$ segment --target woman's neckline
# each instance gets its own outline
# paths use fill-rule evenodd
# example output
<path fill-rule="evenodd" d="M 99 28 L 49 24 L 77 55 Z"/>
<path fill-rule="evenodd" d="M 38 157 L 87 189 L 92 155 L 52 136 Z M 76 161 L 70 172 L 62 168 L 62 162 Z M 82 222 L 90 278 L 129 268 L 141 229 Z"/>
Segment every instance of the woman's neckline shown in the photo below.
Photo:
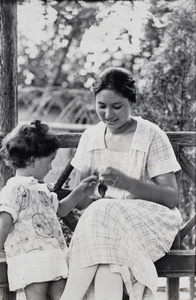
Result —
<path fill-rule="evenodd" d="M 112 136 L 113 134 L 113 136 L 118 135 L 120 135 L 133 132 L 136 130 L 137 124 L 137 120 L 136 120 L 132 117 L 130 115 L 130 119 L 121 127 L 115 130 L 110 130 L 105 124 L 105 133 L 104 135 L 106 135 L 106 133 L 107 133 Z"/>
<path fill-rule="evenodd" d="M 110 136 L 112 137 L 112 135 L 115 136 L 119 136 L 123 134 L 124 136 L 133 133 L 133 134 L 132 138 L 130 142 L 130 146 L 128 151 L 121 151 L 109 149 L 107 146 L 106 140 L 107 126 L 105 125 L 104 133 L 103 138 L 103 140 L 105 148 L 106 149 L 109 151 L 116 152 L 118 153 L 119 152 L 129 153 L 131 150 L 134 143 L 136 132 L 138 129 L 138 120 L 135 118 L 131 116 L 131 120 L 129 121 L 134 121 L 134 123 L 132 122 L 131 130 L 129 125 L 124 131 L 120 132 L 121 131 L 114 133 L 116 132 L 110 132 Z"/>

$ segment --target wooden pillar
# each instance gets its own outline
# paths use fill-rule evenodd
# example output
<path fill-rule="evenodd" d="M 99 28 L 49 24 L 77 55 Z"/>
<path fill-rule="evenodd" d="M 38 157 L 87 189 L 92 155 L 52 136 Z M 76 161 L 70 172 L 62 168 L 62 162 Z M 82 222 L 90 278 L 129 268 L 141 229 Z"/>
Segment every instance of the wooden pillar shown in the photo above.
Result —
<path fill-rule="evenodd" d="M 167 296 L 167 300 L 177 300 L 181 299 L 179 297 L 179 278 L 177 277 L 173 277 L 175 278 L 167 278 L 167 285 L 166 290 Z"/>
<path fill-rule="evenodd" d="M 174 277 L 172 278 L 167 278 L 166 289 L 167 296 L 167 300 L 179 300 L 180 292 L 180 290 L 179 277 Z M 175 250 L 180 249 L 180 233 L 178 233 L 175 239 L 171 248 L 171 249 Z M 180 152 L 179 146 L 173 146 L 174 148 L 175 153 L 178 160 L 179 162 L 179 150 Z M 180 179 L 180 176 L 178 173 L 177 179 L 178 183 Z"/>
<path fill-rule="evenodd" d="M 17 92 L 17 0 L 1 0 L 0 3 L 0 60 L 1 58 L 0 67 L 0 131 L 5 135 L 13 129 L 16 125 L 18 121 Z M 0 262 L 0 300 L 12 300 L 16 299 L 15 293 L 10 293 L 9 290 L 7 280 L 7 269 L 6 263 Z M 0 160 L 0 190 L 5 184 L 7 180 L 12 174 L 10 170 L 6 168 L 1 159 Z"/>
<path fill-rule="evenodd" d="M 1 0 L 0 3 L 0 57 L 1 61 L 0 68 L 0 130 L 4 135 L 11 131 L 16 125 L 18 121 L 18 111 L 17 100 L 18 96 L 17 87 L 17 0 Z M 0 190 L 4 186 L 6 181 L 12 174 L 4 165 L 0 159 Z"/>

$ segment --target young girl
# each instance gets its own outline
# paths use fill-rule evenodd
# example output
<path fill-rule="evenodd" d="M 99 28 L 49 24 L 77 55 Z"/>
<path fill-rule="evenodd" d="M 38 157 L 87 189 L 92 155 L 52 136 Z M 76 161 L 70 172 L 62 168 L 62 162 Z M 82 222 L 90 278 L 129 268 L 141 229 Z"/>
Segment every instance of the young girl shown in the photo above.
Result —
<path fill-rule="evenodd" d="M 17 126 L 12 132 L 5 137 L 2 143 L 1 155 L 6 164 L 16 170 L 15 177 L 9 179 L 5 187 L 1 190 L 0 197 L 0 252 L 5 248 L 8 270 L 9 287 L 11 291 L 24 291 L 26 296 L 27 300 L 46 300 L 48 292 L 52 300 L 58 300 L 63 292 L 65 285 L 65 281 L 68 275 L 67 258 L 67 248 L 63 234 L 57 216 L 62 217 L 69 213 L 73 209 L 77 203 L 93 193 L 97 180 L 96 176 L 90 176 L 81 182 L 70 195 L 63 199 L 59 202 L 55 193 L 50 192 L 43 180 L 46 175 L 51 169 L 52 162 L 56 155 L 59 144 L 57 137 L 49 131 L 49 127 L 39 121 L 35 121 L 28 125 Z"/>

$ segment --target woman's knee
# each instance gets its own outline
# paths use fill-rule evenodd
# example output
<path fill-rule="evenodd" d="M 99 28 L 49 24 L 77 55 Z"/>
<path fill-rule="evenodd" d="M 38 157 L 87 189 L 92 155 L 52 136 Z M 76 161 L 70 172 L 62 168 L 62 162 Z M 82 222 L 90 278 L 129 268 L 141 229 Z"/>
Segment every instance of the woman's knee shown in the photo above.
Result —
<path fill-rule="evenodd" d="M 113 279 L 115 282 L 115 280 L 121 282 L 122 282 L 122 277 L 120 273 L 116 273 L 111 271 L 110 266 L 109 264 L 99 264 L 99 265 L 96 272 L 95 276 L 95 280 L 105 281 Z"/>
<path fill-rule="evenodd" d="M 109 265 L 105 264 L 100 264 L 97 270 L 95 277 L 95 291 L 96 299 L 114 299 L 114 300 L 118 299 L 122 299 L 123 291 L 123 282 L 122 277 L 120 273 L 115 273 L 111 272 L 110 267 Z"/>

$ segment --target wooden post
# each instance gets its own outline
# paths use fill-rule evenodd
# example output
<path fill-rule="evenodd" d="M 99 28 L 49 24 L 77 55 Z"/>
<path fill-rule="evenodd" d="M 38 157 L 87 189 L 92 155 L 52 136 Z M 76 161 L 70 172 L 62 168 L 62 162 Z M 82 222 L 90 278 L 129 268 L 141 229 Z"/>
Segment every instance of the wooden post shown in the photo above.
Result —
<path fill-rule="evenodd" d="M 167 278 L 167 289 L 166 287 L 167 295 L 167 299 L 170 300 L 179 300 L 179 277 L 175 277 L 173 278 Z"/>
<path fill-rule="evenodd" d="M 166 284 L 166 288 L 167 300 L 179 300 L 179 292 L 180 294 L 179 285 L 179 277 L 175 277 L 171 278 L 167 278 Z M 173 244 L 172 247 L 173 250 L 180 249 L 180 234 L 179 232 L 175 239 Z M 175 153 L 178 160 L 179 162 L 179 146 L 175 145 L 174 148 Z M 178 173 L 177 180 L 178 182 L 180 179 Z"/>
<path fill-rule="evenodd" d="M 0 3 L 0 57 L 1 61 L 0 66 L 0 131 L 5 135 L 13 129 L 16 125 L 18 121 L 17 92 L 17 0 L 1 0 Z M 16 299 L 15 293 L 10 293 L 7 282 L 7 278 L 6 263 L 0 262 L 0 300 L 12 300 Z M 12 175 L 11 171 L 6 168 L 1 159 L 0 160 L 0 190 L 5 184 L 8 178 Z"/>
<path fill-rule="evenodd" d="M 17 0 L 1 0 L 0 3 L 0 56 L 1 60 L 0 69 L 0 131 L 6 134 L 12 130 L 16 125 L 18 121 L 18 112 L 17 99 L 18 95 L 17 88 Z M 12 175 L 10 171 L 5 167 L 0 160 L 0 189 L 4 186 L 8 178 Z"/>

